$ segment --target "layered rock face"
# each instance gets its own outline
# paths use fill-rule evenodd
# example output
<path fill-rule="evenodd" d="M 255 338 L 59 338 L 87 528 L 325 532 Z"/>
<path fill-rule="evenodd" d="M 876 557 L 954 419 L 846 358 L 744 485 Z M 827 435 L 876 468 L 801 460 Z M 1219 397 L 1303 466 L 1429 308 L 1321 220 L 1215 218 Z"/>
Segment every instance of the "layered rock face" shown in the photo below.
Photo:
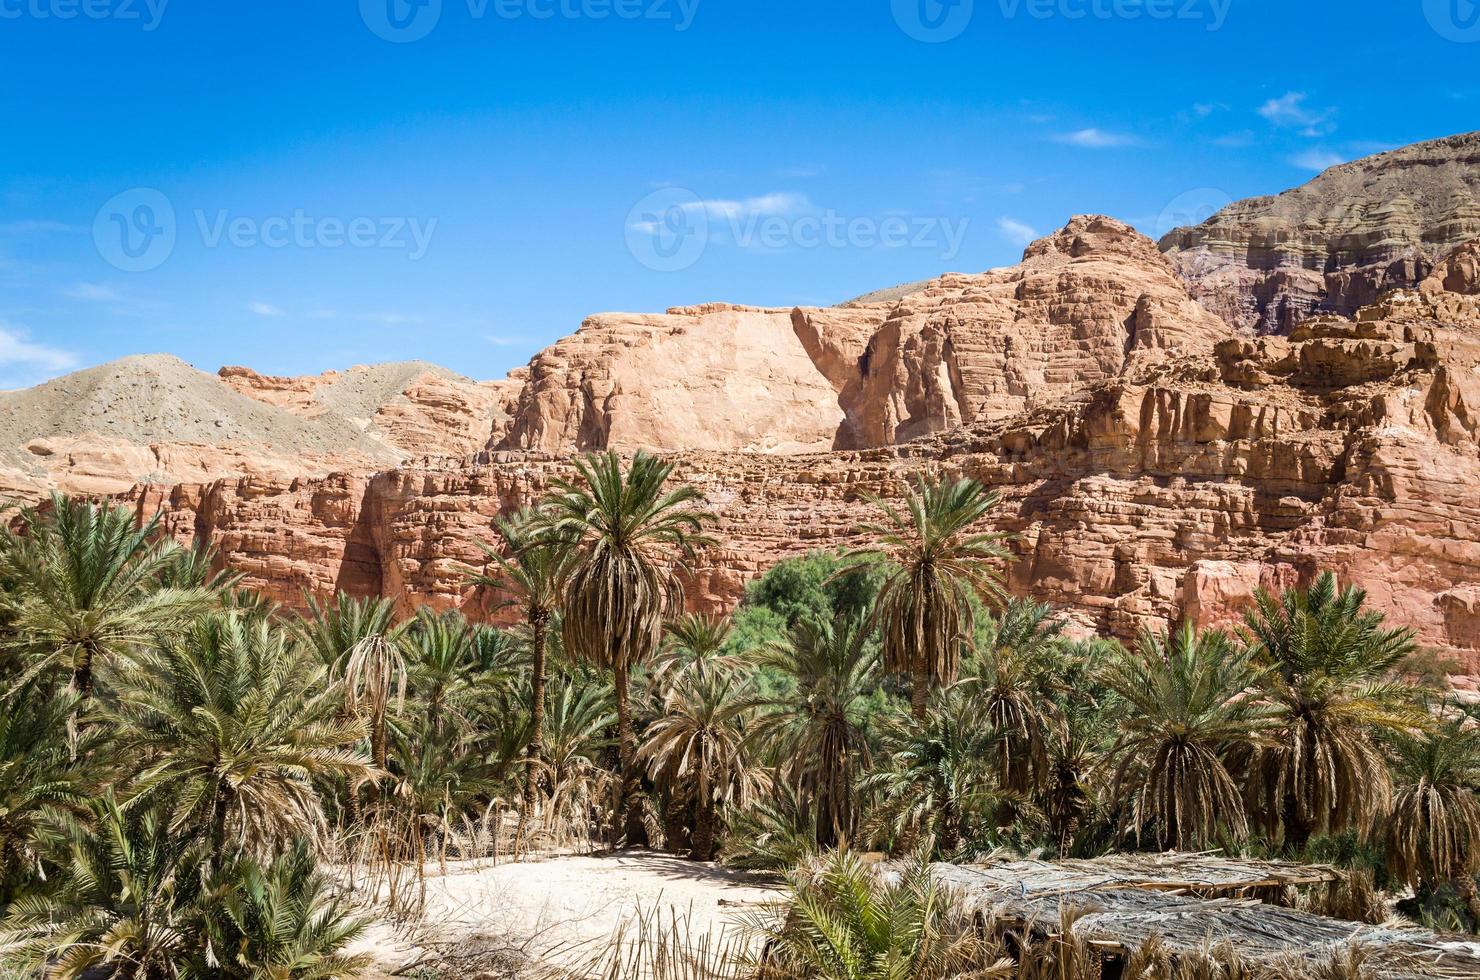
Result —
<path fill-rule="evenodd" d="M 697 485 L 718 517 L 719 546 L 705 554 L 688 594 L 694 608 L 725 609 L 737 602 L 746 581 L 784 557 L 858 542 L 857 526 L 872 513 L 867 495 L 897 496 L 915 472 L 973 476 L 1004 492 L 996 528 L 1015 533 L 1012 590 L 1057 604 L 1078 626 L 1130 638 L 1142 628 L 1164 628 L 1184 613 L 1209 626 L 1235 619 L 1256 588 L 1304 583 L 1326 568 L 1370 590 L 1376 606 L 1419 630 L 1422 641 L 1480 673 L 1480 390 L 1480 299 L 1474 295 L 1469 252 L 1460 252 L 1418 290 L 1396 293 L 1354 319 L 1323 315 L 1284 338 L 1224 337 L 1216 343 L 1154 346 L 1156 357 L 1128 359 L 1122 372 L 1092 379 L 1058 400 L 970 423 L 904 444 L 869 450 L 791 455 L 721 452 L 672 452 L 677 478 Z M 142 516 L 162 509 L 173 533 L 215 543 L 226 563 L 281 601 L 297 605 L 304 589 L 395 596 L 408 609 L 423 604 L 487 613 L 488 600 L 466 584 L 495 516 L 532 501 L 570 465 L 568 453 L 490 452 L 465 461 L 410 465 L 370 476 L 290 481 L 223 481 L 205 487 L 141 488 L 130 497 Z M 840 376 L 868 329 L 841 310 L 823 336 L 830 374 Z M 1164 337 L 1201 336 L 1205 321 L 1196 317 L 1156 326 Z"/>
<path fill-rule="evenodd" d="M 559 341 L 533 359 L 507 431 L 490 448 L 559 452 L 609 449 L 702 450 L 790 453 L 829 449 L 842 416 L 835 392 L 818 371 L 792 329 L 791 311 L 717 305 L 676 309 L 662 315 L 603 314 L 589 318 L 574 335 Z"/>
<path fill-rule="evenodd" d="M 890 446 L 967 423 L 1003 418 L 1060 400 L 1089 384 L 1114 377 L 1177 352 L 1207 350 L 1229 332 L 1225 324 L 1192 301 L 1170 265 L 1145 238 L 1123 223 L 1101 216 L 1081 216 L 1055 234 L 1028 247 L 1021 265 L 978 275 L 952 275 L 917 286 L 895 302 L 860 302 L 829 310 L 802 309 L 795 312 L 797 334 L 836 389 L 847 419 L 833 442 L 838 449 Z"/>
<path fill-rule="evenodd" d="M 1160 244 L 1189 283 L 1193 296 L 1238 329 L 1257 334 L 1287 334 L 1303 320 L 1320 311 L 1351 315 L 1392 288 L 1410 288 L 1427 278 L 1436 263 L 1455 246 L 1480 237 L 1480 132 L 1414 145 L 1333 168 L 1301 187 L 1273 197 L 1256 198 L 1232 204 L 1199 226 L 1174 230 Z"/>

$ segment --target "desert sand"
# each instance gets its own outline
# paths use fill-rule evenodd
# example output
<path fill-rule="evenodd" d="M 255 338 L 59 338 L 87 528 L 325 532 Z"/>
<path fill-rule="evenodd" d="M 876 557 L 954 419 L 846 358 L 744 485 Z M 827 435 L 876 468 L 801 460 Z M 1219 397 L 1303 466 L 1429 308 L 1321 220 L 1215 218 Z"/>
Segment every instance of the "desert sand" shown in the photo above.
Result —
<path fill-rule="evenodd" d="M 742 940 L 743 931 L 735 919 L 778 899 L 779 889 L 771 880 L 655 852 L 623 852 L 591 856 L 563 856 L 494 866 L 491 861 L 450 863 L 446 876 L 430 867 L 425 911 L 418 923 L 399 926 L 388 922 L 376 923 L 353 948 L 374 958 L 370 979 L 416 973 L 413 967 L 447 944 L 480 937 L 538 960 L 572 966 L 587 962 L 624 924 L 633 929 L 639 915 L 683 920 L 692 939 L 708 934 L 713 944 Z"/>

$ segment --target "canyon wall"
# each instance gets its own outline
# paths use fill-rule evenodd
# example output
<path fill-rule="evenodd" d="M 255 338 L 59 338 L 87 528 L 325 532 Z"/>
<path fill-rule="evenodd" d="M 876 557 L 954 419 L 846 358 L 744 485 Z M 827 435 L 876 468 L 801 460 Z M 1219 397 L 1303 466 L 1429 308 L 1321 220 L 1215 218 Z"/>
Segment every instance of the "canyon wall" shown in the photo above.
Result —
<path fill-rule="evenodd" d="M 1453 247 L 1480 237 L 1480 132 L 1413 145 L 1331 168 L 1306 185 L 1275 196 L 1254 198 L 1232 204 L 1196 227 L 1175 229 L 1160 244 L 1186 279 L 1193 296 L 1237 329 L 1257 334 L 1287 334 L 1303 320 L 1320 311 L 1351 315 L 1393 288 L 1414 288 Z"/>

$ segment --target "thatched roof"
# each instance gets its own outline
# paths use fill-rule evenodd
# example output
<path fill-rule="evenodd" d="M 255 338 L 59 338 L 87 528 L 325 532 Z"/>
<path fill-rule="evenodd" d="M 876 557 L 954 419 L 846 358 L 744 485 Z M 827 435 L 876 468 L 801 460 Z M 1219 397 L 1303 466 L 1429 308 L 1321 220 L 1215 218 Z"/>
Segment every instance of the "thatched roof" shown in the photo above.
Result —
<path fill-rule="evenodd" d="M 1353 944 L 1364 947 L 1377 976 L 1401 979 L 1480 977 L 1480 943 L 1443 937 L 1427 930 L 1374 926 L 1321 917 L 1236 896 L 1245 890 L 1335 881 L 1334 869 L 1277 863 L 1240 861 L 1205 855 L 1159 855 L 1120 855 L 1089 861 L 1018 861 L 966 867 L 936 865 L 935 873 L 980 914 L 1046 935 L 1057 934 L 1068 921 L 1075 937 L 1109 954 L 1131 954 L 1154 937 L 1175 953 L 1199 953 L 1226 941 L 1248 963 L 1304 962 L 1316 967 Z"/>
<path fill-rule="evenodd" d="M 1169 853 L 1165 854 L 1118 854 L 1094 859 L 1051 862 L 1032 860 L 1011 861 L 967 866 L 937 865 L 937 876 L 954 886 L 977 893 L 1000 892 L 1004 895 L 1024 896 L 1122 888 L 1163 891 L 1186 891 L 1212 897 L 1254 889 L 1316 884 L 1334 881 L 1340 877 L 1334 867 L 1232 859 L 1210 854 Z"/>

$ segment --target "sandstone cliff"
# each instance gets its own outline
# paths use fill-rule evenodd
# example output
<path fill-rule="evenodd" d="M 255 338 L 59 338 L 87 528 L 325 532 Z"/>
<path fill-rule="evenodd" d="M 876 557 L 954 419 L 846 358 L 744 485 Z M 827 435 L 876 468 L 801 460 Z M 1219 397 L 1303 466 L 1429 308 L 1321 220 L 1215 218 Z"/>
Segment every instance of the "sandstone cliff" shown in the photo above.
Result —
<path fill-rule="evenodd" d="M 1231 324 L 1248 332 L 1286 334 L 1311 314 L 1324 311 L 1351 315 L 1389 289 L 1413 287 L 1426 278 L 1436 262 L 1455 246 L 1480 237 L 1480 132 L 1427 142 L 1334 167 L 1302 187 L 1271 197 L 1256 198 L 1232 204 L 1199 226 L 1171 231 L 1160 244 L 1190 284 L 1192 295 Z"/>
<path fill-rule="evenodd" d="M 1125 370 L 1090 377 L 1063 396 L 999 415 L 983 410 L 967 424 L 904 444 L 869 450 L 789 455 L 691 451 L 671 454 L 681 479 L 697 484 L 719 516 L 718 547 L 707 553 L 689 594 L 695 608 L 724 609 L 738 600 L 745 582 L 782 557 L 853 543 L 870 494 L 897 495 L 910 475 L 923 470 L 974 476 L 1004 491 L 998 527 L 1017 534 L 1011 588 L 1061 606 L 1078 626 L 1126 637 L 1189 613 L 1204 624 L 1229 622 L 1257 587 L 1301 583 L 1326 567 L 1370 589 L 1377 606 L 1418 629 L 1424 642 L 1480 672 L 1480 427 L 1480 299 L 1474 295 L 1473 251 L 1463 250 L 1417 290 L 1397 292 L 1353 319 L 1329 315 L 1310 320 L 1288 338 L 1239 338 L 1203 343 L 1206 321 L 1170 296 L 1159 298 L 1186 317 L 1158 323 L 1156 337 L 1196 340 L 1150 347 L 1156 356 L 1123 358 Z M 505 452 L 331 479 L 222 481 L 203 487 L 139 488 L 130 497 L 141 514 L 163 510 L 175 534 L 210 540 L 249 583 L 295 605 L 304 589 L 396 596 L 408 610 L 422 603 L 486 613 L 486 599 L 465 584 L 494 516 L 533 500 L 568 466 L 569 453 Z M 841 310 L 824 331 L 827 373 L 840 378 L 868 328 Z"/>

